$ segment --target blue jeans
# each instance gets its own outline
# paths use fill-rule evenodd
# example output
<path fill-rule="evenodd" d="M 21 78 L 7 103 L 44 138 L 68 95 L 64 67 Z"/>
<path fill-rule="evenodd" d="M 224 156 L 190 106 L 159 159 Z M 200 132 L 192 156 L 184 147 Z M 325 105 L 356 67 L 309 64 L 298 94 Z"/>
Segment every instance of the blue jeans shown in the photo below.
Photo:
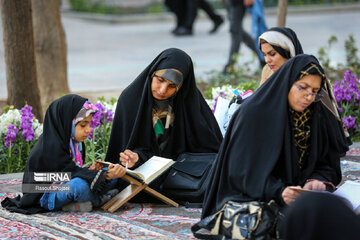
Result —
<path fill-rule="evenodd" d="M 69 203 L 74 202 L 80 202 L 91 201 L 93 206 L 94 207 L 98 207 L 101 205 L 101 201 L 100 196 L 91 192 L 88 182 L 81 178 L 77 177 L 68 182 L 63 185 L 70 185 L 71 191 L 69 192 L 58 192 L 44 193 L 40 200 L 40 206 L 48 210 L 53 210 L 55 211 L 61 209 L 61 207 Z M 115 185 L 118 179 L 112 179 L 106 186 L 106 191 L 111 190 Z"/>

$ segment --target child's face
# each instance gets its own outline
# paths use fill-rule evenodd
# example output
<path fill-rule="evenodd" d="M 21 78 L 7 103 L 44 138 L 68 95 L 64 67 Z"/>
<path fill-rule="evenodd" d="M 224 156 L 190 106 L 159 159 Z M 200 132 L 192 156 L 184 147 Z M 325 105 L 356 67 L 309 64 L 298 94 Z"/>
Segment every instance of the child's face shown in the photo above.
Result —
<path fill-rule="evenodd" d="M 92 114 L 85 118 L 81 121 L 75 126 L 75 138 L 77 142 L 83 142 L 88 136 L 91 130 L 90 124 L 92 119 Z"/>

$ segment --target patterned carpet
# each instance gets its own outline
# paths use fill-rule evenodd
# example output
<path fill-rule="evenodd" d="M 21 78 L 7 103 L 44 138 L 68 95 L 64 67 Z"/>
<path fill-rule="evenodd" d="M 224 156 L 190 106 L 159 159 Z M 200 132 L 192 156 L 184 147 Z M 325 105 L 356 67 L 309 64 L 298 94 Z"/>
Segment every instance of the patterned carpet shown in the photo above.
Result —
<path fill-rule="evenodd" d="M 189 228 L 200 219 L 201 209 L 189 209 L 182 207 L 178 208 L 170 207 L 164 205 L 136 204 L 128 203 L 125 207 L 113 213 L 105 212 L 99 209 L 89 213 L 69 213 L 59 212 L 31 215 L 31 216 L 13 213 L 8 212 L 0 207 L 0 239 L 174 239 L 194 239 Z M 360 182 L 360 149 L 353 149 L 348 152 L 346 157 L 342 158 L 341 165 L 343 176 L 343 180 L 351 180 Z M 7 192 L 16 192 L 16 189 L 20 189 L 21 184 L 21 180 L 17 179 L 10 180 L 1 180 L 0 185 L 1 189 L 0 200 L 4 199 L 7 196 L 14 197 L 17 193 L 4 193 Z"/>

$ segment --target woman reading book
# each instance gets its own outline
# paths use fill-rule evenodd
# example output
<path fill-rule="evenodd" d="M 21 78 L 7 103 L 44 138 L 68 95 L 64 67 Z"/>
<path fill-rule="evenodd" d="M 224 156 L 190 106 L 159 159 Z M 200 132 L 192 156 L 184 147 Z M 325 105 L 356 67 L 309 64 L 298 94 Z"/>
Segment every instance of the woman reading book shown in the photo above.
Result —
<path fill-rule="evenodd" d="M 123 91 L 118 100 L 106 160 L 115 163 L 121 161 L 122 165 L 131 168 L 136 168 L 155 155 L 176 160 L 179 154 L 186 152 L 203 153 L 217 152 L 222 140 L 221 132 L 215 118 L 196 85 L 192 60 L 184 51 L 172 47 L 160 53 L 140 75 Z M 160 179 L 152 185 L 162 184 Z M 156 186 L 151 186 L 156 189 Z"/>
<path fill-rule="evenodd" d="M 245 101 L 234 115 L 218 155 L 204 202 L 202 216 L 203 218 L 211 215 L 220 210 L 227 201 L 245 202 L 250 201 L 266 201 L 275 200 L 281 207 L 292 203 L 300 193 L 286 186 L 295 186 L 311 190 L 332 190 L 341 181 L 340 160 L 340 154 L 347 151 L 348 147 L 339 140 L 338 132 L 334 128 L 337 121 L 319 100 L 323 97 L 319 92 L 325 80 L 324 72 L 317 59 L 311 55 L 300 54 L 290 59 L 268 79 L 265 85 L 257 90 L 252 97 Z"/>
<path fill-rule="evenodd" d="M 8 210 L 28 214 L 36 213 L 46 211 L 54 211 L 58 210 L 71 211 L 91 211 L 93 207 L 98 207 L 103 204 L 104 194 L 114 187 L 116 178 L 122 177 L 125 173 L 124 167 L 118 164 L 113 164 L 106 169 L 102 169 L 102 165 L 96 162 L 88 168 L 84 166 L 85 154 L 85 147 L 83 142 L 88 136 L 91 130 L 90 123 L 92 119 L 92 115 L 97 111 L 96 107 L 84 98 L 73 94 L 69 94 L 58 99 L 51 103 L 46 112 L 42 134 L 32 150 L 28 159 L 24 173 L 22 189 L 24 194 L 13 199 L 6 198 L 1 205 Z M 36 174 L 65 173 L 70 173 L 68 181 L 62 183 L 53 181 L 41 182 L 36 178 Z M 53 184 L 57 184 L 61 188 L 66 189 L 66 186 L 71 186 L 69 191 L 37 191 L 38 187 L 43 187 L 46 183 L 48 188 Z"/>

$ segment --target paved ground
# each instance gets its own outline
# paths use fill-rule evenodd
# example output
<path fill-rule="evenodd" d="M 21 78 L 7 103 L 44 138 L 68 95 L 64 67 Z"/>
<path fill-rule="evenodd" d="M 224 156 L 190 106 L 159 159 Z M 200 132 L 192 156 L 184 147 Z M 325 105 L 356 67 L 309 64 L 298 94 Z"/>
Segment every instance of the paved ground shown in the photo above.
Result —
<path fill-rule="evenodd" d="M 208 31 L 212 26 L 208 18 L 199 18 L 195 25 L 195 35 L 191 37 L 174 37 L 169 33 L 174 24 L 173 16 L 168 14 L 152 16 L 137 15 L 125 17 L 103 16 L 63 12 L 62 19 L 66 34 L 68 49 L 68 80 L 71 91 L 92 97 L 105 96 L 109 98 L 118 96 L 122 89 L 126 87 L 151 61 L 162 50 L 169 47 L 177 47 L 185 50 L 193 59 L 197 77 L 204 77 L 205 73 L 213 69 L 221 70 L 227 58 L 229 41 L 228 23 L 224 24 L 216 35 L 208 35 Z M 330 52 L 331 59 L 336 63 L 343 62 L 345 58 L 344 49 L 344 41 L 352 32 L 357 40 L 357 47 L 360 48 L 360 32 L 358 27 L 360 23 L 360 3 L 347 7 L 316 8 L 312 7 L 294 11 L 290 9 L 287 18 L 287 25 L 296 31 L 303 46 L 305 52 L 316 55 L 319 48 L 326 45 L 330 35 L 336 35 L 339 41 Z M 0 64 L 0 100 L 7 97 L 4 64 Z M 241 49 L 241 56 L 240 64 L 251 60 L 253 56 L 249 50 L 244 45 Z M 275 25 L 276 21 L 275 10 L 266 10 L 266 17 L 267 23 L 270 27 Z M 245 19 L 244 25 L 246 29 L 250 30 L 251 20 L 249 14 Z M 4 63 L 3 54 L 3 44 L 0 44 L 0 62 Z M 253 62 L 253 68 L 257 68 L 257 62 Z"/>

